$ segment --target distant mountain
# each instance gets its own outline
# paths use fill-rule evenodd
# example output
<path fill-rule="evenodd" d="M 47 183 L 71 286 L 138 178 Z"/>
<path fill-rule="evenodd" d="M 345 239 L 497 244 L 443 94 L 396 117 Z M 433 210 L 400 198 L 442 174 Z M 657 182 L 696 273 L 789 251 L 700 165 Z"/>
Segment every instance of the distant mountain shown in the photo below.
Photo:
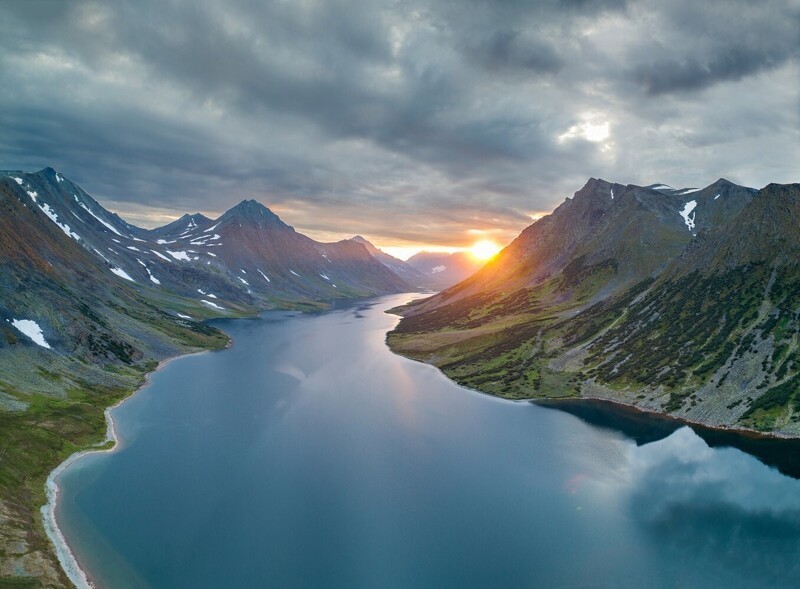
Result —
<path fill-rule="evenodd" d="M 384 252 L 376 247 L 371 242 L 359 235 L 350 239 L 353 241 L 362 244 L 371 255 L 400 277 L 409 284 L 417 288 L 430 288 L 438 283 L 436 280 L 418 270 L 408 262 L 399 259 Z"/>
<path fill-rule="evenodd" d="M 758 192 L 721 179 L 702 189 L 674 189 L 661 184 L 649 187 L 623 186 L 594 179 L 550 215 L 536 222 L 477 275 L 435 296 L 401 309 L 405 317 L 388 339 L 394 350 L 436 364 L 457 381 L 490 393 L 513 398 L 581 396 L 611 399 L 711 425 L 744 427 L 800 435 L 800 319 L 800 233 L 796 220 L 800 214 L 800 185 L 770 185 Z"/>
<path fill-rule="evenodd" d="M 482 267 L 483 263 L 476 260 L 468 253 L 464 252 L 447 253 L 422 251 L 409 258 L 406 263 L 422 275 L 426 286 L 435 290 L 446 288 L 469 277 Z"/>

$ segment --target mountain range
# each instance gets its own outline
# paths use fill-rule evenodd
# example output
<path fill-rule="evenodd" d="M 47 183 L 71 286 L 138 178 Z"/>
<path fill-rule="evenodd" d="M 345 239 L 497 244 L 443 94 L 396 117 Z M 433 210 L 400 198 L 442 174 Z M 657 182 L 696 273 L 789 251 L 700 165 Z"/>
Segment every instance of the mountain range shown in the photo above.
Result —
<path fill-rule="evenodd" d="M 459 383 L 506 398 L 587 397 L 610 400 L 712 426 L 743 428 L 794 436 L 800 434 L 800 232 L 796 221 L 800 212 L 800 185 L 769 185 L 758 191 L 721 179 L 704 188 L 675 189 L 662 183 L 643 187 L 593 179 L 549 215 L 535 222 L 483 269 L 453 287 L 397 310 L 404 318 L 387 339 L 394 351 L 434 364 Z"/>
<path fill-rule="evenodd" d="M 214 220 L 195 213 L 153 230 L 137 227 L 105 209 L 79 186 L 50 167 L 35 173 L 0 171 L 0 439 L 4 440 L 0 456 L 0 586 L 6 575 L 34 575 L 50 586 L 68 586 L 37 513 L 45 502 L 44 481 L 51 470 L 73 452 L 97 442 L 106 428 L 103 410 L 137 389 L 159 361 L 184 353 L 225 347 L 228 337 L 202 320 L 217 317 L 239 317 L 267 309 L 321 309 L 332 299 L 370 296 L 414 290 L 413 275 L 405 276 L 373 257 L 366 244 L 351 240 L 322 244 L 294 230 L 266 207 L 253 200 L 243 201 Z"/>

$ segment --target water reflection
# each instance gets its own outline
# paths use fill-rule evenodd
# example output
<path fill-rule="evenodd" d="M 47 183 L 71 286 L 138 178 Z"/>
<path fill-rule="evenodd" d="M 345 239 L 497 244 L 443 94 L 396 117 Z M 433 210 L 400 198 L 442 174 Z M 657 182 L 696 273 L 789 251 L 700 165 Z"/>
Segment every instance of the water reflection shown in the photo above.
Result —
<path fill-rule="evenodd" d="M 548 400 L 536 401 L 536 405 L 569 413 L 592 425 L 620 433 L 640 445 L 660 440 L 685 426 L 683 422 L 664 416 L 647 413 L 605 401 L 604 400 Z M 691 425 L 692 430 L 712 448 L 732 447 L 747 453 L 756 458 L 765 465 L 777 468 L 780 472 L 793 478 L 800 479 L 800 440 L 788 440 L 759 437 L 732 432 Z"/>
<path fill-rule="evenodd" d="M 800 482 L 762 464 L 746 454 L 733 448 L 713 449 L 689 427 L 682 427 L 663 439 L 632 448 L 630 459 L 630 485 L 629 508 L 632 516 L 654 543 L 671 553 L 670 561 L 675 566 L 707 560 L 716 563 L 739 579 L 766 585 L 783 586 L 787 580 L 800 577 Z M 709 582 L 722 581 L 718 573 Z"/>

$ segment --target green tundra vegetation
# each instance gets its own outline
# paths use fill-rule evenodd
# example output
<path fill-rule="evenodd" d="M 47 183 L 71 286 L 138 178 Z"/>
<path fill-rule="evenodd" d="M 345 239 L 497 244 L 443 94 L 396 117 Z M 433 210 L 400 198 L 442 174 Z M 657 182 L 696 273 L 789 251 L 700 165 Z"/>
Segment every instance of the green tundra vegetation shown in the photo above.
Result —
<path fill-rule="evenodd" d="M 106 431 L 104 410 L 120 401 L 144 384 L 147 373 L 154 371 L 162 357 L 150 357 L 129 343 L 104 334 L 89 341 L 86 347 L 94 353 L 102 353 L 107 362 L 100 366 L 62 357 L 45 359 L 33 350 L 0 355 L 0 386 L 4 408 L 0 413 L 0 558 L 0 587 L 62 587 L 71 585 L 57 562 L 52 546 L 45 532 L 39 509 L 46 501 L 44 483 L 49 473 L 61 462 L 77 451 L 100 443 Z M 177 322 L 163 318 L 154 325 L 171 344 L 174 353 L 221 349 L 229 342 L 221 331 L 196 321 Z M 17 336 L 5 326 L 0 336 L 12 340 Z M 97 315 L 86 307 L 86 315 Z"/>
<path fill-rule="evenodd" d="M 495 260 L 470 279 L 437 295 L 394 310 L 403 317 L 387 342 L 397 352 L 435 365 L 460 384 L 506 398 L 587 397 L 611 400 L 713 426 L 750 429 L 790 436 L 800 435 L 800 249 L 800 185 L 770 185 L 759 191 L 738 187 L 722 179 L 692 195 L 698 211 L 693 220 L 707 227 L 697 234 L 687 232 L 674 211 L 688 197 L 629 186 L 612 185 L 618 197 L 611 201 L 609 183 L 593 180 L 557 209 L 528 228 Z"/>

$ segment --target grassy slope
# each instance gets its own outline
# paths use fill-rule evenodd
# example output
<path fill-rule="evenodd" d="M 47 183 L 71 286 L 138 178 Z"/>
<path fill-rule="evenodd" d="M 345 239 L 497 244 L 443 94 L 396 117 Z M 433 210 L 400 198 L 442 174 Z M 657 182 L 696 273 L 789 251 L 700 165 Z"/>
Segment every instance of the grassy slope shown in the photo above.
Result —
<path fill-rule="evenodd" d="M 137 389 L 160 360 L 188 352 L 223 348 L 229 340 L 223 333 L 198 321 L 209 317 L 253 315 L 255 307 L 226 303 L 230 311 L 220 314 L 195 301 L 162 290 L 139 287 L 117 278 L 26 201 L 20 201 L 6 183 L 0 186 L 0 586 L 29 586 L 64 587 L 69 585 L 45 533 L 39 509 L 45 502 L 44 484 L 49 472 L 72 453 L 102 440 L 105 433 L 104 410 Z M 10 318 L 35 318 L 43 327 L 53 350 L 41 349 L 9 324 Z M 277 299 L 266 303 L 285 308 L 317 309 L 320 303 L 295 304 Z M 197 321 L 176 318 L 175 312 L 194 317 Z"/>
<path fill-rule="evenodd" d="M 109 363 L 104 367 L 87 366 L 77 361 L 64 358 L 55 361 L 34 349 L 1 356 L 0 372 L 3 376 L 2 388 L 8 396 L 25 404 L 24 410 L 0 411 L 0 571 L 0 586 L 62 587 L 71 585 L 61 570 L 43 526 L 39 509 L 45 502 L 44 484 L 49 472 L 74 452 L 97 443 L 106 432 L 104 409 L 130 394 L 143 384 L 146 374 L 158 365 L 153 357 L 128 366 Z M 174 344 L 176 353 L 223 348 L 229 340 L 223 333 L 200 324 L 192 324 L 187 328 L 164 322 L 159 328 L 164 329 Z M 26 578 L 28 585 L 16 585 Z"/>
<path fill-rule="evenodd" d="M 800 435 L 800 318 L 795 310 L 800 308 L 800 272 L 793 265 L 773 270 L 763 263 L 709 275 L 695 272 L 673 281 L 654 284 L 650 279 L 621 294 L 584 309 L 578 301 L 541 305 L 538 289 L 529 289 L 480 307 L 471 306 L 474 301 L 462 301 L 463 309 L 442 307 L 438 312 L 407 317 L 387 339 L 393 351 L 435 365 L 460 384 L 509 399 L 576 396 L 607 398 L 711 425 L 725 425 Z"/>
<path fill-rule="evenodd" d="M 608 297 L 604 286 L 614 274 L 637 260 L 610 260 L 591 266 L 571 264 L 543 283 L 513 292 L 478 292 L 459 300 L 448 300 L 446 294 L 397 310 L 405 316 L 387 342 L 398 353 L 434 364 L 459 383 L 502 397 L 521 398 L 576 396 L 607 398 L 713 426 L 745 428 L 800 436 L 800 231 L 795 223 L 800 210 L 800 185 L 769 185 L 727 225 L 692 243 L 655 281 L 651 277 Z"/>

